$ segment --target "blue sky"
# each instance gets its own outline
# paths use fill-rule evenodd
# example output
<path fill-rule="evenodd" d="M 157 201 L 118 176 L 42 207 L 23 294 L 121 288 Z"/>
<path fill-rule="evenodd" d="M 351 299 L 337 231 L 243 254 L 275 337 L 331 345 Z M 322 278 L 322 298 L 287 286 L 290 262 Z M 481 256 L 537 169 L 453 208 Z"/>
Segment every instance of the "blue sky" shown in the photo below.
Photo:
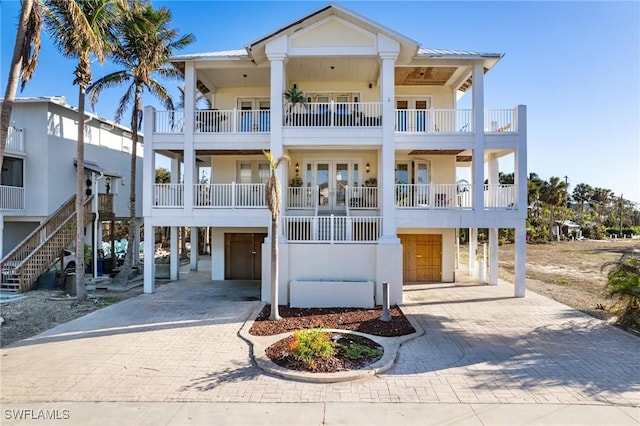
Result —
<path fill-rule="evenodd" d="M 504 53 L 504 58 L 485 77 L 485 103 L 488 108 L 510 108 L 520 103 L 528 106 L 528 169 L 546 179 L 552 176 L 568 177 L 571 191 L 579 182 L 610 189 L 617 194 L 640 203 L 640 2 L 481 2 L 434 1 L 384 2 L 351 1 L 338 3 L 374 21 L 391 28 L 429 47 Z M 172 10 L 174 26 L 182 33 L 192 32 L 198 40 L 179 54 L 243 48 L 248 43 L 323 6 L 326 2 L 266 2 L 182 1 L 152 1 L 155 6 L 167 6 Z M 77 87 L 72 85 L 74 63 L 61 57 L 46 35 L 36 76 L 19 96 L 65 96 L 69 104 L 77 106 Z M 0 79 L 4 92 L 20 4 L 18 0 L 0 1 L 1 46 Z M 120 91 L 113 89 L 103 94 L 94 112 L 106 118 L 113 118 Z M 92 69 L 97 79 L 116 68 L 95 63 Z M 152 98 L 146 97 L 145 104 L 155 104 Z M 170 82 L 167 87 L 177 87 L 178 82 Z"/>

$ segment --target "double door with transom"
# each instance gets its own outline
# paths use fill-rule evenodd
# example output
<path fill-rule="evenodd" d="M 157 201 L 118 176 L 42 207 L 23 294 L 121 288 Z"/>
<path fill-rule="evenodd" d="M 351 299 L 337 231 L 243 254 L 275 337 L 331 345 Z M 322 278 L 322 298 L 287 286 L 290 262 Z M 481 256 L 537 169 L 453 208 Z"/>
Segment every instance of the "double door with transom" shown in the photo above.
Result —
<path fill-rule="evenodd" d="M 345 211 L 347 200 L 347 187 L 359 186 L 360 182 L 360 166 L 359 162 L 352 160 L 317 160 L 307 164 L 307 174 L 306 179 L 307 185 L 318 188 L 318 210 L 324 212 L 340 213 Z"/>

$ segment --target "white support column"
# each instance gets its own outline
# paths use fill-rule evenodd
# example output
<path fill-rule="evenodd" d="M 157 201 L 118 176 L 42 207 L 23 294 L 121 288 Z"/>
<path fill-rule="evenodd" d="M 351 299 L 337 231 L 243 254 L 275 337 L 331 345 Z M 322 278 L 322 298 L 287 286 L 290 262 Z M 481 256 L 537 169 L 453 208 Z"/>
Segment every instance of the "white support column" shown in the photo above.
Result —
<path fill-rule="evenodd" d="M 0 213 L 0 258 L 4 258 L 5 255 L 3 242 L 4 228 L 4 215 Z"/>
<path fill-rule="evenodd" d="M 382 35 L 378 35 L 378 47 L 381 64 L 381 90 L 382 112 L 382 146 L 380 156 L 380 167 L 379 190 L 381 194 L 382 235 L 379 241 L 380 244 L 400 244 L 397 233 L 395 198 L 395 82 L 395 65 L 399 52 L 399 43 Z"/>
<path fill-rule="evenodd" d="M 487 179 L 489 184 L 499 184 L 499 164 L 497 156 L 494 154 L 489 154 L 487 163 L 488 173 Z"/>
<path fill-rule="evenodd" d="M 190 240 L 191 247 L 190 252 L 190 271 L 198 271 L 198 251 L 199 253 L 198 244 L 198 227 L 191 227 L 190 234 L 191 235 Z"/>
<path fill-rule="evenodd" d="M 489 283 L 491 285 L 498 285 L 498 274 L 499 246 L 498 242 L 499 238 L 499 228 L 489 228 Z"/>
<path fill-rule="evenodd" d="M 287 38 L 284 36 L 266 44 L 266 53 L 270 63 L 270 69 L 271 73 L 270 78 L 271 91 L 270 96 L 271 119 L 270 136 L 270 154 L 276 159 L 283 155 L 283 94 L 285 90 L 286 75 L 285 64 L 287 57 Z M 280 166 L 276 172 L 282 185 L 286 183 L 285 174 L 286 166 Z M 285 197 L 281 197 L 281 211 L 285 211 Z"/>
<path fill-rule="evenodd" d="M 143 283 L 144 293 L 153 293 L 155 290 L 155 240 L 154 227 L 146 223 L 144 227 L 144 268 L 144 279 Z"/>
<path fill-rule="evenodd" d="M 178 227 L 172 226 L 170 229 L 170 279 L 176 281 L 174 280 L 179 280 L 179 268 L 180 264 L 179 253 L 179 242 Z"/>
<path fill-rule="evenodd" d="M 518 192 L 517 205 L 519 214 L 518 215 L 519 219 L 526 220 L 528 208 L 528 182 L 527 159 L 527 115 L 526 106 L 520 105 L 517 108 L 518 136 L 518 143 L 517 150 L 515 154 L 514 175 L 514 182 Z"/>
<path fill-rule="evenodd" d="M 473 85 L 472 88 L 472 100 L 475 138 L 472 156 L 473 208 L 477 214 L 484 211 L 484 153 L 485 145 L 484 122 L 484 86 L 483 82 L 484 74 L 484 70 L 482 62 L 477 62 L 474 66 L 472 76 Z"/>
<path fill-rule="evenodd" d="M 211 241 L 212 277 L 211 275 L 212 280 L 225 280 L 225 258 L 224 235 L 224 231 L 217 228 L 212 228 L 211 231 L 212 234 Z"/>
<path fill-rule="evenodd" d="M 170 181 L 172 184 L 176 184 L 180 182 L 180 160 L 177 158 L 171 158 L 170 167 Z"/>
<path fill-rule="evenodd" d="M 194 177 L 195 159 L 194 139 L 195 117 L 196 79 L 194 62 L 185 62 L 185 95 L 184 110 L 185 116 L 184 137 L 184 214 L 191 217 L 194 203 L 194 187 L 197 177 Z"/>
<path fill-rule="evenodd" d="M 145 142 L 143 145 L 143 166 L 142 170 L 143 180 L 143 184 L 142 193 L 146 195 L 142 198 L 143 212 L 143 216 L 147 217 L 152 215 L 152 209 L 155 202 L 154 195 L 155 171 L 155 155 L 153 147 L 154 140 L 153 135 L 155 115 L 155 108 L 148 106 L 144 108 L 144 120 Z"/>
<path fill-rule="evenodd" d="M 478 235 L 477 228 L 470 228 L 469 233 L 468 262 L 469 274 L 472 278 L 476 276 L 477 268 L 477 255 Z"/>
<path fill-rule="evenodd" d="M 515 230 L 515 274 L 514 293 L 514 297 L 525 297 L 526 281 L 526 226 L 524 220 Z"/>

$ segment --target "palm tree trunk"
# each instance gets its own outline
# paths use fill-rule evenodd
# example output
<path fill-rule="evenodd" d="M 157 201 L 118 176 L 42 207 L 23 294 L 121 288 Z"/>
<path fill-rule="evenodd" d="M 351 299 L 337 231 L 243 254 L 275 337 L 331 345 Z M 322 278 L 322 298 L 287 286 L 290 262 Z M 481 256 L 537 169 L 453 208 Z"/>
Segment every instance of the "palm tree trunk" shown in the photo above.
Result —
<path fill-rule="evenodd" d="M 278 320 L 282 318 L 279 314 L 278 303 L 279 298 L 278 291 L 278 218 L 273 218 L 271 225 L 271 298 L 272 302 L 269 320 Z"/>
<path fill-rule="evenodd" d="M 22 0 L 20 20 L 18 25 L 14 48 L 5 94 L 3 99 L 0 117 L 0 166 L 2 165 L 5 151 L 8 133 L 8 129 L 21 69 L 23 52 L 23 45 L 25 34 L 25 30 L 28 24 L 29 18 L 32 8 L 33 0 Z"/>
<path fill-rule="evenodd" d="M 75 209 L 76 209 L 76 294 L 78 300 L 84 300 L 87 294 L 86 290 L 84 268 L 84 234 L 85 230 L 84 217 L 84 182 L 85 178 L 84 167 L 84 150 L 85 92 L 86 88 L 84 82 L 78 82 L 79 90 L 78 115 L 77 157 L 77 173 Z"/>
<path fill-rule="evenodd" d="M 130 159 L 130 192 L 129 201 L 130 215 L 128 228 L 127 249 L 125 256 L 124 263 L 117 277 L 116 282 L 120 284 L 126 284 L 133 264 L 133 255 L 138 253 L 138 248 L 134 247 L 135 242 L 136 224 L 136 178 L 137 156 L 138 126 L 140 114 L 143 112 L 140 103 L 140 96 L 141 88 L 136 86 L 134 98 L 134 109 L 131 123 L 132 125 L 132 149 Z"/>

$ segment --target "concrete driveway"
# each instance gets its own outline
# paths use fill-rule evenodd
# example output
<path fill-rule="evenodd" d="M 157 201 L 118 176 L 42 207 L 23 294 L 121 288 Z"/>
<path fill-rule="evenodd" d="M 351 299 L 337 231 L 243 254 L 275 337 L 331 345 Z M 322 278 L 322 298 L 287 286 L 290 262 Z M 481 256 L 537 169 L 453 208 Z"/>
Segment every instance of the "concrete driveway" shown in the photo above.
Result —
<path fill-rule="evenodd" d="M 308 403 L 306 410 L 321 407 L 322 421 L 327 421 L 327 407 L 350 407 L 352 415 L 360 406 L 365 414 L 384 408 L 409 413 L 415 405 L 417 414 L 433 404 L 453 410 L 470 409 L 473 419 L 481 420 L 483 406 L 487 417 L 511 409 L 518 420 L 509 424 L 537 424 L 526 416 L 528 406 L 534 418 L 544 418 L 541 413 L 560 413 L 559 407 L 573 407 L 576 415 L 585 416 L 584 406 L 600 407 L 605 424 L 639 424 L 640 416 L 640 338 L 532 292 L 522 299 L 512 298 L 513 286 L 504 282 L 495 287 L 470 283 L 413 285 L 405 287 L 403 310 L 422 325 L 426 334 L 402 346 L 395 367 L 372 379 L 335 384 L 303 383 L 270 376 L 253 365 L 248 345 L 236 334 L 261 303 L 255 300 L 256 284 L 243 283 L 232 298 L 225 282 L 211 282 L 208 271 L 181 274 L 181 281 L 159 286 L 154 294 L 128 299 L 1 350 L 1 399 L 3 408 L 56 406 L 54 402 L 112 402 L 150 404 L 173 402 L 262 403 L 252 409 L 264 412 L 269 403 Z M 404 420 L 403 424 L 448 424 L 469 423 L 427 423 L 422 413 Z M 599 420 L 598 414 L 589 414 L 587 420 Z M 392 417 L 388 424 L 395 424 L 399 417 Z M 385 416 L 375 415 L 379 425 Z M 379 403 L 406 403 L 401 406 Z M 245 414 L 252 413 L 251 409 L 243 408 Z"/>

